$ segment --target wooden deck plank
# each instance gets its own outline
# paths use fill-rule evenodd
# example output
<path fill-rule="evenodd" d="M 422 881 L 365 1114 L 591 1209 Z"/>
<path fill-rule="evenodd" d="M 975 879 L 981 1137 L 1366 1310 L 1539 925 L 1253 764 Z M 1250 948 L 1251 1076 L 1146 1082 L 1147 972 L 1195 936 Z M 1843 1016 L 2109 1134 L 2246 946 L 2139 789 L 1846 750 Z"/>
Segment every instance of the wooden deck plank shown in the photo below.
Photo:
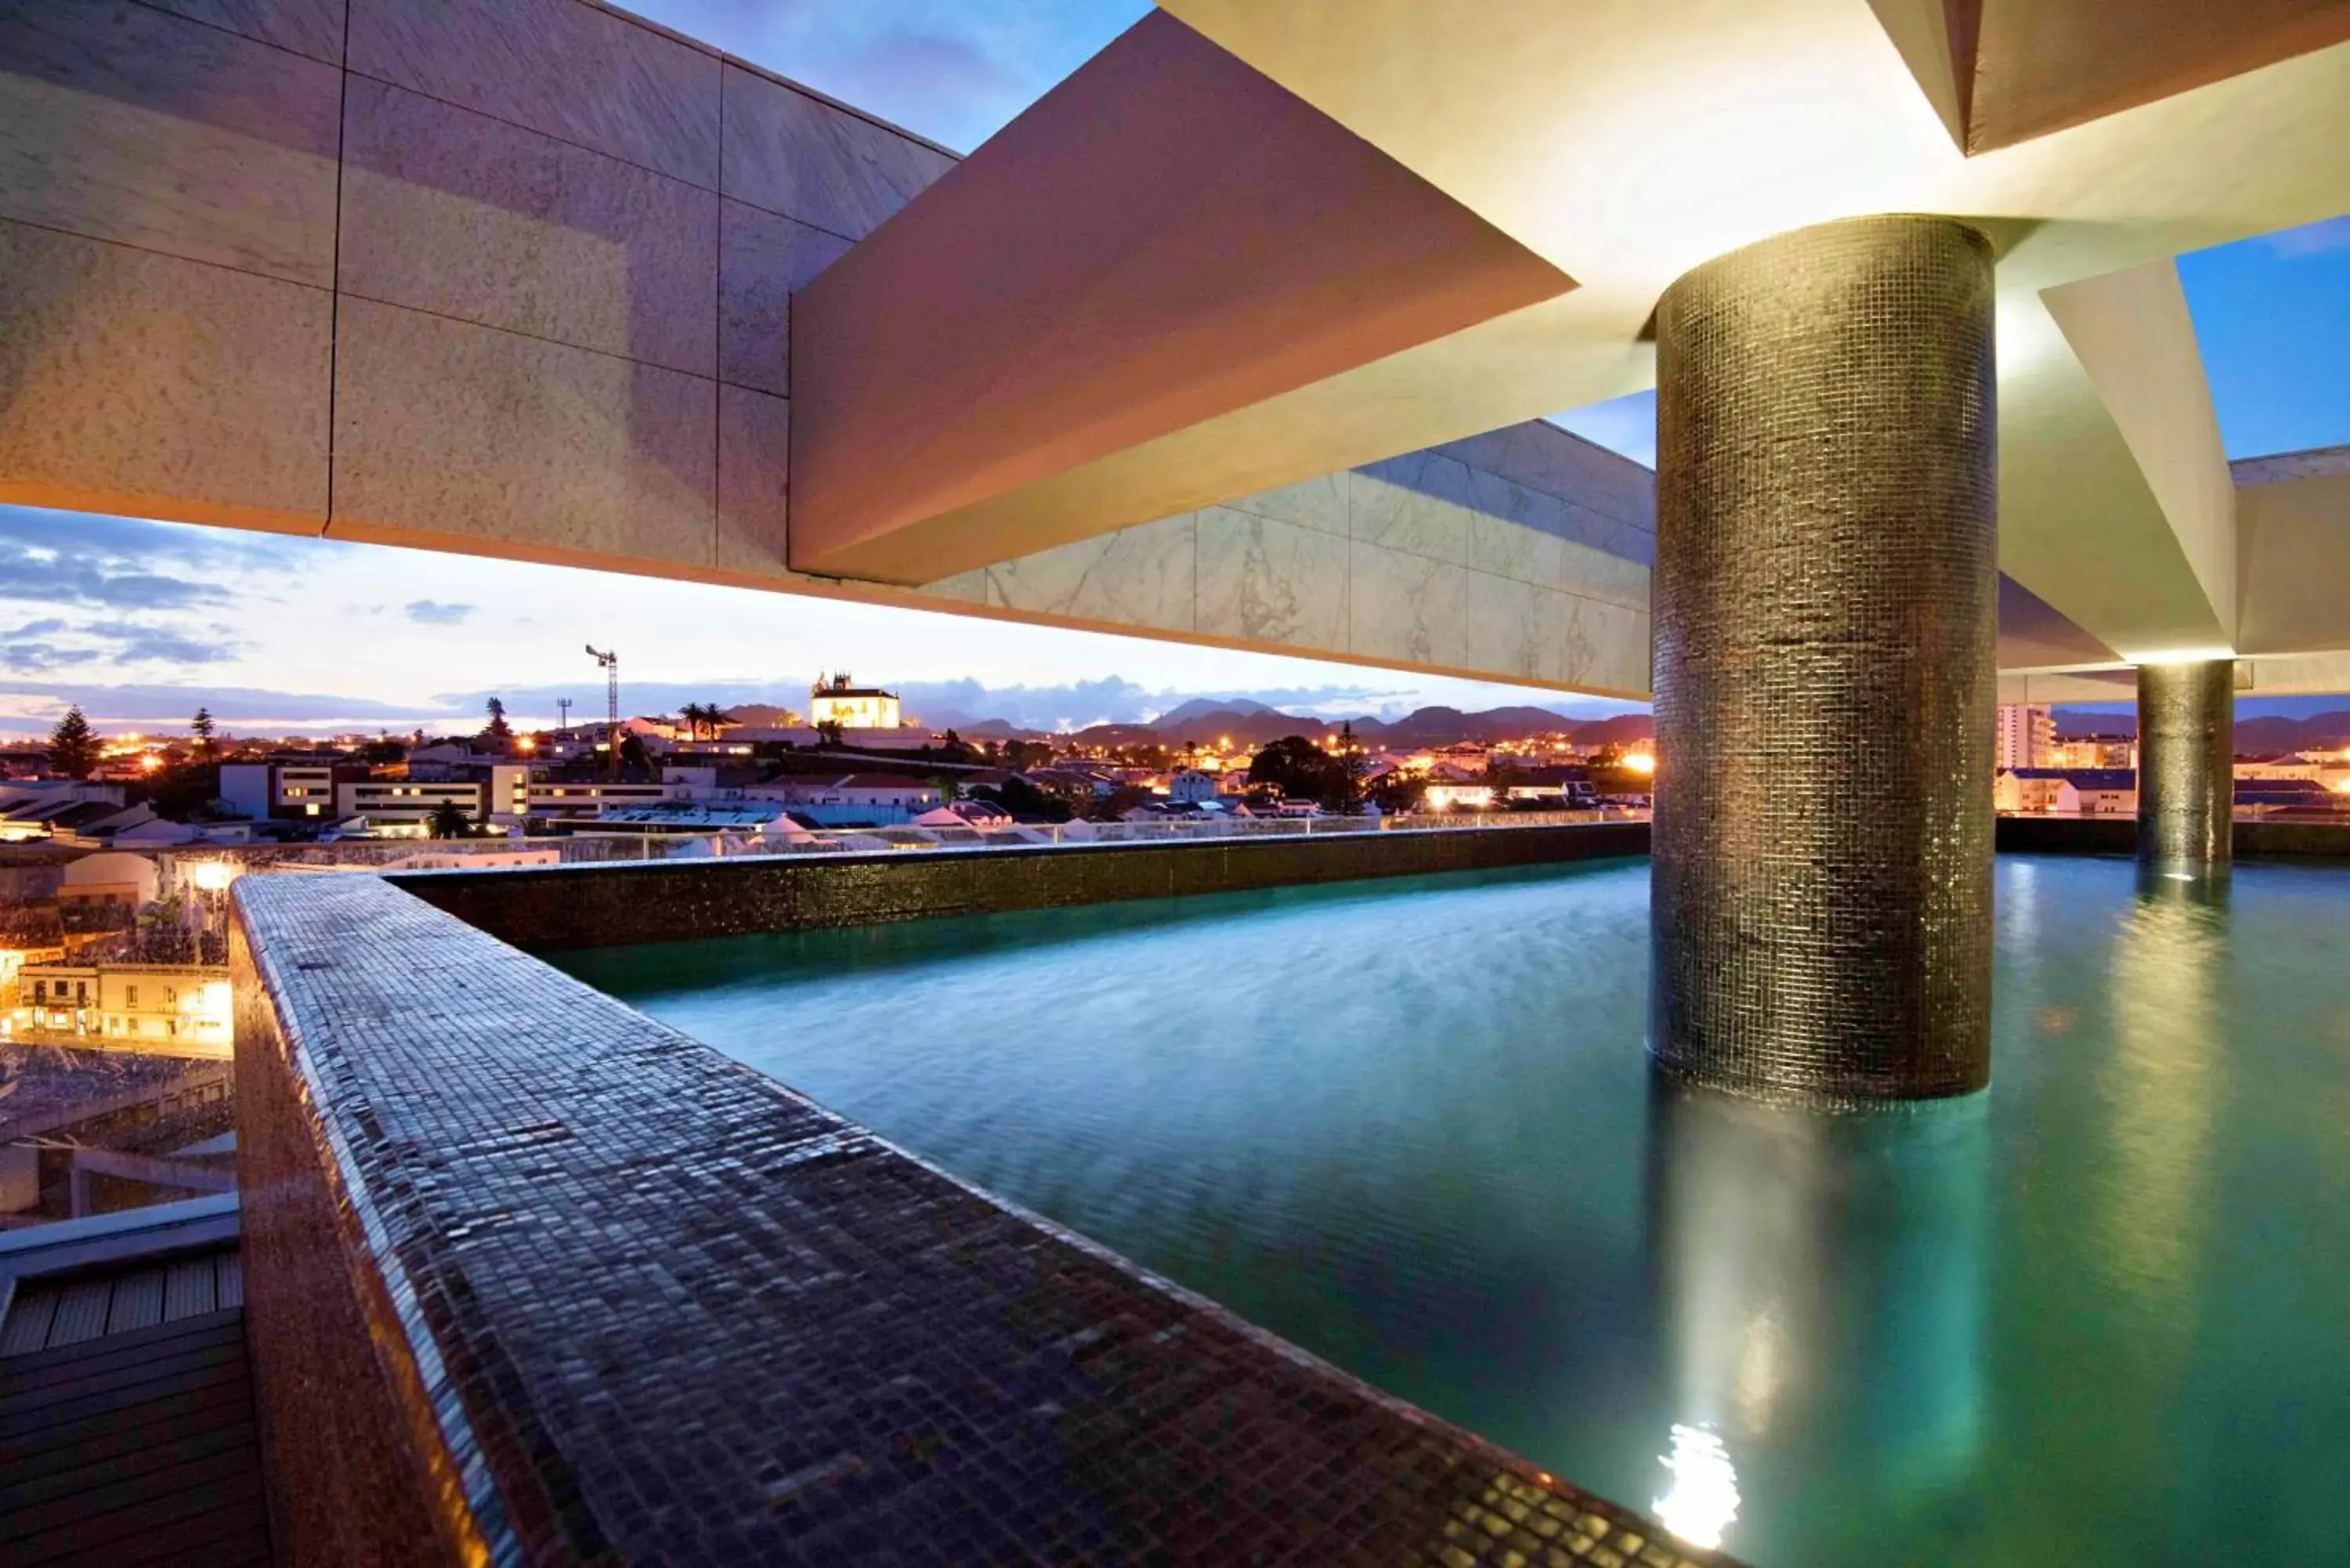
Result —
<path fill-rule="evenodd" d="M 81 1453 L 100 1443 L 125 1443 L 125 1435 L 142 1431 L 139 1425 L 125 1422 L 119 1412 L 104 1412 L 44 1430 L 41 1449 L 15 1448 L 0 1438 L 0 1452 L 5 1452 L 11 1477 L 28 1476 L 76 1465 Z M 142 1419 L 155 1422 L 215 1423 L 244 1418 L 251 1410 L 251 1391 L 244 1384 L 224 1382 L 205 1387 L 184 1391 L 139 1407 Z"/>
<path fill-rule="evenodd" d="M 207 1255 L 173 1261 L 167 1269 L 163 1318 L 167 1323 L 216 1312 L 219 1306 L 214 1260 Z"/>
<path fill-rule="evenodd" d="M 265 1521 L 240 1526 L 235 1514 L 213 1514 L 178 1522 L 111 1545 L 105 1558 L 105 1568 L 149 1568 L 152 1565 L 178 1565 L 199 1562 L 205 1568 L 266 1568 L 273 1561 Z"/>
<path fill-rule="evenodd" d="M 64 1530 L 85 1520 L 141 1509 L 159 1500 L 232 1480 L 251 1468 L 249 1454 L 239 1448 L 214 1445 L 210 1449 L 166 1465 L 134 1473 L 116 1473 L 114 1467 L 103 1467 L 96 1484 L 21 1506 L 0 1515 L 0 1540 L 15 1536 L 36 1536 Z"/>
<path fill-rule="evenodd" d="M 159 1265 L 150 1268 L 127 1272 L 116 1277 L 107 1324 L 108 1336 L 155 1326 L 161 1323 L 166 1269 Z"/>
<path fill-rule="evenodd" d="M 28 1283 L 20 1285 L 8 1309 L 5 1324 L 0 1324 L 0 1357 L 35 1352 L 46 1345 L 57 1307 L 58 1293 L 53 1288 Z"/>
<path fill-rule="evenodd" d="M 36 1410 L 59 1403 L 119 1391 L 132 1391 L 143 1384 L 166 1382 L 193 1370 L 230 1361 L 242 1361 L 245 1354 L 242 1336 L 216 1332 L 201 1339 L 150 1348 L 145 1354 L 107 1358 L 104 1364 L 78 1368 L 79 1376 L 67 1378 L 10 1380 L 0 1386 L 0 1408 L 11 1414 Z"/>
<path fill-rule="evenodd" d="M 78 1463 L 36 1474 L 20 1475 L 13 1465 L 0 1476 L 0 1520 L 12 1520 L 21 1511 L 99 1492 L 109 1486 L 135 1481 L 216 1455 L 254 1448 L 257 1432 L 253 1421 L 213 1418 L 186 1430 L 166 1430 L 135 1412 L 128 1425 L 141 1440 L 128 1451 L 93 1455 L 88 1448 L 64 1451 Z"/>
<path fill-rule="evenodd" d="M 249 1385 L 249 1372 L 241 1348 L 219 1351 L 189 1360 L 192 1365 L 172 1368 L 168 1376 L 118 1381 L 102 1389 L 65 1388 L 61 1397 L 11 1400 L 0 1405 L 0 1439 L 15 1447 L 32 1447 L 45 1429 L 98 1416 L 120 1412 L 151 1399 L 165 1398 L 217 1384 Z"/>
<path fill-rule="evenodd" d="M 113 1287 L 110 1275 L 72 1281 L 62 1287 L 55 1317 L 45 1348 L 75 1344 L 103 1334 Z"/>
<path fill-rule="evenodd" d="M 223 1475 L 161 1495 L 139 1498 L 133 1505 L 74 1518 L 54 1528 L 0 1537 L 0 1559 L 34 1564 L 80 1554 L 110 1563 L 126 1553 L 122 1543 L 162 1528 L 193 1521 L 216 1513 L 225 1517 L 206 1525 L 204 1532 L 231 1533 L 262 1519 L 262 1480 L 258 1464 L 241 1455 L 239 1464 L 222 1466 Z M 18 1528 L 14 1521 L 0 1524 L 0 1531 Z"/>
<path fill-rule="evenodd" d="M 143 1364 L 163 1355 L 214 1345 L 243 1343 L 241 1314 L 228 1313 L 158 1326 L 155 1330 L 108 1336 L 72 1346 L 0 1360 L 0 1398 L 123 1366 Z"/>
<path fill-rule="evenodd" d="M 251 1418 L 246 1391 L 229 1385 L 210 1391 L 140 1406 L 136 1422 L 106 1417 L 77 1423 L 69 1436 L 36 1449 L 8 1449 L 5 1457 L 7 1486 L 28 1486 L 58 1473 L 136 1454 L 149 1444 L 175 1441 L 183 1437 L 238 1424 Z"/>

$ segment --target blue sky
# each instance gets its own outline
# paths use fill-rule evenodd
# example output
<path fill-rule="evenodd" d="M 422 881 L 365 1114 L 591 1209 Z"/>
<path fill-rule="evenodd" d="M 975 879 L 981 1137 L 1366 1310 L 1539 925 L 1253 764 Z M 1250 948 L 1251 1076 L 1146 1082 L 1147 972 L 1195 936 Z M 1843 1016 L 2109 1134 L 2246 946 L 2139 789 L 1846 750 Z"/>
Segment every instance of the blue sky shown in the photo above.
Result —
<path fill-rule="evenodd" d="M 1529 701 L 1594 715 L 1630 705 L 1550 692 L 786 596 L 320 541 L 0 507 L 0 732 L 42 731 L 71 700 L 112 729 L 181 727 L 199 701 L 247 732 L 464 723 L 494 691 L 527 718 L 551 717 L 556 695 L 595 699 L 600 682 L 579 645 L 620 643 L 630 708 L 650 711 L 692 699 L 795 701 L 818 670 L 844 668 L 901 686 L 924 705 L 1050 727 L 1147 716 L 1193 694 L 1243 694 L 1318 713 L 1395 712 L 1432 701 L 1471 708 Z M 631 8 L 962 151 L 972 148 L 1149 9 L 1139 0 L 637 0 Z M 2350 441 L 2350 219 L 2181 259 L 2229 452 L 2240 456 Z M 1653 393 L 1554 416 L 1563 424 L 1644 462 L 1654 462 Z"/>

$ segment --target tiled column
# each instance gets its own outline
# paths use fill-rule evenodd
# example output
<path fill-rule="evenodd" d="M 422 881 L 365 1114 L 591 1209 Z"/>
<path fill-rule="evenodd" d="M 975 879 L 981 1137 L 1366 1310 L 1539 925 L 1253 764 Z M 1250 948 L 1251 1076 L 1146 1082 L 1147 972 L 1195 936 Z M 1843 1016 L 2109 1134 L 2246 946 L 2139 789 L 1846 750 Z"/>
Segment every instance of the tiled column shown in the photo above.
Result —
<path fill-rule="evenodd" d="M 2163 875 L 2193 880 L 2226 875 L 2231 862 L 2233 660 L 2140 665 L 2137 670 L 2138 764 L 2137 840 L 2140 864 Z"/>
<path fill-rule="evenodd" d="M 1659 779 L 1653 839 L 1653 1057 L 1669 1071 L 1745 1092 L 1835 1101 L 1920 1098 L 1972 1091 L 1988 1082 L 1996 574 L 1992 258 L 1980 233 L 1944 218 L 1877 217 L 1818 225 L 1760 243 L 1698 267 L 1670 287 L 1659 307 L 1659 481 L 1652 659 Z"/>

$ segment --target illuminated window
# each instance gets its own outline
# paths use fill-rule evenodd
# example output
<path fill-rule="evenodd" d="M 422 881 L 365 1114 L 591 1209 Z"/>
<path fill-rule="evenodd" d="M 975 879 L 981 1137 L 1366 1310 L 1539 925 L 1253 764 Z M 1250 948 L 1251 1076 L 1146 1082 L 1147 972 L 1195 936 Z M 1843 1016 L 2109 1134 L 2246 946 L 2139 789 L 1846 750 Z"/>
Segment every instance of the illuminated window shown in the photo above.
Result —
<path fill-rule="evenodd" d="M 136 1008 L 139 1004 L 139 991 L 137 986 L 133 985 L 126 987 L 126 1007 Z"/>

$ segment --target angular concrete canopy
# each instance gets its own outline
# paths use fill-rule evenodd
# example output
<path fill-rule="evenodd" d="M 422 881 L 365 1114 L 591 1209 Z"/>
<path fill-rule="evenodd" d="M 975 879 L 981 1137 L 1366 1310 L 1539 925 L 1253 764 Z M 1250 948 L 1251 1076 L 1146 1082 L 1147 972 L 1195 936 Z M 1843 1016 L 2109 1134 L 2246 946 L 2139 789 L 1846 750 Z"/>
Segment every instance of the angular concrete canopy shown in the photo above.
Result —
<path fill-rule="evenodd" d="M 810 520 L 795 506 L 795 563 L 849 571 L 891 561 L 890 532 L 916 540 L 930 569 L 941 573 L 1184 509 L 1212 493 L 1262 488 L 1639 389 L 1654 379 L 1645 328 L 1664 286 L 1706 258 L 1807 223 L 1886 212 L 1948 213 L 1982 226 L 2000 245 L 2003 566 L 2019 583 L 2124 659 L 2232 649 L 2239 615 L 2228 487 L 2172 258 L 2179 253 L 2350 211 L 2350 4 L 2278 0 L 2215 7 L 2178 0 L 1947 5 L 1937 0 L 1494 0 L 1469 8 L 1368 0 L 1340 6 L 1166 0 L 1175 16 L 1575 280 L 1574 290 L 1408 348 L 1363 336 L 1357 365 L 1211 415 L 1203 398 L 1170 422 L 1162 391 L 1095 358 L 1081 385 L 1159 404 L 1158 435 L 1066 455 L 1056 472 L 1041 445 L 1024 446 L 1016 493 L 978 463 L 957 482 L 959 432 L 931 429 L 886 449 L 920 474 L 930 502 Z M 831 430 L 877 428 L 878 412 L 830 408 L 836 397 L 922 399 L 918 371 L 958 365 L 949 344 L 860 381 L 834 379 L 822 317 L 849 301 L 862 260 L 853 254 L 805 300 L 794 453 L 815 508 L 833 505 Z M 961 227 L 983 243 L 983 150 L 894 223 L 938 246 Z M 1184 348 L 1159 335 L 1126 347 L 1131 367 L 1181 360 Z M 998 178 L 995 197 L 1039 222 L 1054 201 Z M 1097 437 L 1152 423 L 1098 408 L 1087 423 Z M 1160 213 L 1161 245 L 1196 245 L 1173 213 Z M 1088 173 L 1105 181 L 1119 149 L 1103 143 Z M 1162 312 L 1161 332 L 1206 333 Z M 1263 281 L 1277 295 L 1298 280 L 1279 271 Z M 1035 127 L 1067 110 L 1048 98 Z"/>
<path fill-rule="evenodd" d="M 1087 463 L 1569 289 L 1572 280 L 1421 179 L 1169 16 L 1154 13 L 1118 39 L 819 278 L 794 305 L 793 567 L 911 585 L 1098 531 L 1082 501 Z M 1234 492 L 1211 483 L 1155 514 L 1227 500 Z"/>

